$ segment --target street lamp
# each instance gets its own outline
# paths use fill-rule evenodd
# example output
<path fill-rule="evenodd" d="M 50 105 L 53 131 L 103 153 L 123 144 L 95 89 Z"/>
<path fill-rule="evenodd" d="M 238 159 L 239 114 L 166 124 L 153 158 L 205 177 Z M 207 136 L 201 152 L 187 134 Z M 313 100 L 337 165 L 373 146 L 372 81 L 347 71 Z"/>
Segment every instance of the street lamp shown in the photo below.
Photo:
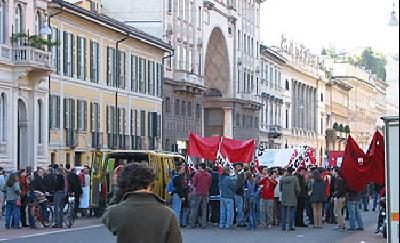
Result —
<path fill-rule="evenodd" d="M 44 35 L 47 36 L 52 34 L 52 30 L 47 21 L 46 20 L 43 24 L 42 28 L 40 30 L 40 35 Z"/>
<path fill-rule="evenodd" d="M 395 9 L 395 5 L 393 2 L 393 10 L 390 15 L 390 19 L 388 25 L 392 27 L 394 27 L 399 26 L 399 22 L 396 15 Z"/>

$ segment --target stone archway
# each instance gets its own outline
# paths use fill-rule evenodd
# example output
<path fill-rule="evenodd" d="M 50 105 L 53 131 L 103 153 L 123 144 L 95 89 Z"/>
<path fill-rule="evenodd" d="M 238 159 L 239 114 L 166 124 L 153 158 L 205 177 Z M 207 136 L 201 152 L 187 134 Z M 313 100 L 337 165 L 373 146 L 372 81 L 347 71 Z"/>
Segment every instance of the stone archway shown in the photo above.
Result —
<path fill-rule="evenodd" d="M 218 90 L 222 95 L 225 99 L 231 95 L 231 91 L 229 63 L 229 58 L 226 40 L 220 28 L 214 28 L 210 36 L 207 47 L 206 51 L 204 76 L 205 84 L 209 90 Z"/>

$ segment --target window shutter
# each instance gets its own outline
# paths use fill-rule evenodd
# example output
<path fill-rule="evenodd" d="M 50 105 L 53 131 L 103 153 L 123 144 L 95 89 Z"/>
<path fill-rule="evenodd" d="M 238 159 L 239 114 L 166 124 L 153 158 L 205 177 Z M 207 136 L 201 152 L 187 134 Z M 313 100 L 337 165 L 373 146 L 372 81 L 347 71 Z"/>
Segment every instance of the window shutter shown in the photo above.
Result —
<path fill-rule="evenodd" d="M 81 70 L 82 61 L 83 61 L 81 57 L 83 56 L 81 55 L 83 50 L 82 49 L 82 38 L 78 36 L 77 39 L 77 74 L 78 78 L 82 78 L 82 68 Z"/>
<path fill-rule="evenodd" d="M 56 108 L 56 128 L 60 128 L 60 96 L 56 96 L 57 107 Z"/>
<path fill-rule="evenodd" d="M 84 110 L 83 114 L 84 118 L 83 121 L 84 119 L 84 123 L 83 130 L 86 131 L 87 131 L 87 101 L 83 101 L 83 108 L 84 106 L 83 112 Z"/>
<path fill-rule="evenodd" d="M 94 132 L 94 113 L 93 115 L 94 111 L 93 106 L 93 102 L 90 102 L 90 128 L 91 132 Z"/>
<path fill-rule="evenodd" d="M 152 135 L 152 112 L 148 112 L 147 118 L 147 122 L 148 128 L 147 126 L 148 130 L 147 128 L 148 132 L 148 137 L 150 138 L 154 137 Z"/>
<path fill-rule="evenodd" d="M 100 68 L 100 53 L 99 44 L 97 43 L 95 43 L 96 52 L 95 61 L 97 62 L 95 71 L 96 79 L 95 78 L 97 84 L 98 82 L 99 84 Z"/>
<path fill-rule="evenodd" d="M 83 129 L 82 118 L 83 114 L 81 113 L 83 113 L 82 110 L 83 112 L 82 102 L 83 101 L 79 100 L 77 102 L 77 125 L 78 131 L 82 131 Z"/>
<path fill-rule="evenodd" d="M 134 110 L 134 135 L 137 136 L 138 136 L 138 111 L 136 110 Z"/>
<path fill-rule="evenodd" d="M 68 55 L 69 57 L 68 48 L 68 35 L 66 31 L 63 31 L 63 73 L 66 77 L 68 74 Z"/>
<path fill-rule="evenodd" d="M 95 82 L 94 75 L 94 68 L 93 66 L 94 62 L 93 43 L 94 45 L 93 41 L 90 41 L 90 80 L 91 82 Z"/>
<path fill-rule="evenodd" d="M 157 137 L 157 127 L 158 129 L 157 124 L 158 126 L 157 120 L 158 116 L 157 118 L 157 114 L 158 113 L 154 112 L 152 114 L 152 131 L 153 129 L 152 133 L 152 137 L 154 138 Z"/>
<path fill-rule="evenodd" d="M 107 106 L 106 111 L 106 120 L 107 118 L 106 129 L 107 133 L 110 133 L 110 110 L 109 108 L 111 107 Z"/>
<path fill-rule="evenodd" d="M 74 130 L 76 129 L 75 123 L 76 119 L 75 106 L 75 101 L 72 97 L 70 100 L 70 118 L 71 116 L 70 123 L 70 128 Z"/>
<path fill-rule="evenodd" d="M 123 128 L 124 129 L 123 134 L 128 134 L 127 123 L 127 113 L 125 108 L 123 108 L 123 119 L 124 123 Z"/>
<path fill-rule="evenodd" d="M 71 72 L 70 77 L 74 77 L 74 65 L 75 61 L 74 58 L 75 60 L 74 52 L 75 48 L 74 43 L 74 36 L 72 33 L 70 36 L 71 41 L 70 45 L 71 43 Z"/>
<path fill-rule="evenodd" d="M 83 52 L 83 80 L 86 80 L 87 73 L 86 66 L 87 66 L 86 63 L 87 62 L 86 58 L 87 60 L 86 55 L 87 57 L 86 48 L 87 48 L 86 45 L 86 38 L 83 38 L 83 49 L 84 47 Z M 85 106 L 86 108 L 86 105 Z"/>
<path fill-rule="evenodd" d="M 97 117 L 96 124 L 96 131 L 99 132 L 97 131 L 102 131 L 101 126 L 100 128 L 101 123 L 100 120 L 101 122 L 100 111 L 100 106 L 97 102 L 96 104 L 96 119 Z"/>
<path fill-rule="evenodd" d="M 54 122 L 53 115 L 53 110 L 54 104 L 53 106 L 54 100 L 54 95 L 50 95 L 49 104 L 49 127 L 50 129 L 54 127 L 54 123 L 53 120 Z"/>
<path fill-rule="evenodd" d="M 68 128 L 69 123 L 68 125 L 67 123 L 68 117 L 68 100 L 65 98 L 63 98 L 63 126 L 64 128 Z"/>

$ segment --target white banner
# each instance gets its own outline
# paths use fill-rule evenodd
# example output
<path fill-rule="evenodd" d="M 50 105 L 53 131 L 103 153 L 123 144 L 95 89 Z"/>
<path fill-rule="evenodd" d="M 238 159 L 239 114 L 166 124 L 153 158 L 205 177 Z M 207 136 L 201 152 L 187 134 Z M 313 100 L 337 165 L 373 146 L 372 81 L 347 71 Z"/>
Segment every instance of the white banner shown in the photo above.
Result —
<path fill-rule="evenodd" d="M 280 167 L 284 167 L 288 165 L 292 156 L 294 153 L 295 149 L 266 149 L 262 151 L 260 150 L 259 149 L 258 154 L 259 166 L 276 167 L 276 166 Z"/>

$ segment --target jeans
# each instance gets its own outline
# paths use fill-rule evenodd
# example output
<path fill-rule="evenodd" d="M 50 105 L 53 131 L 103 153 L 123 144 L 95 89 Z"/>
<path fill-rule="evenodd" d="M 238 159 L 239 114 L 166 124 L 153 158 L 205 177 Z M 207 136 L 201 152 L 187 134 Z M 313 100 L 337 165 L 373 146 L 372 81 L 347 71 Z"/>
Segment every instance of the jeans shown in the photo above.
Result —
<path fill-rule="evenodd" d="M 210 209 L 211 213 L 210 222 L 214 224 L 219 223 L 220 219 L 220 199 L 210 199 Z"/>
<path fill-rule="evenodd" d="M 367 197 L 362 197 L 361 199 L 361 203 L 363 203 L 359 205 L 359 209 L 360 209 L 364 208 L 362 209 L 367 210 L 368 208 L 369 200 L 369 196 L 365 196 Z"/>
<path fill-rule="evenodd" d="M 172 198 L 172 208 L 178 222 L 178 225 L 180 222 L 181 208 L 182 202 L 180 197 L 178 193 L 173 193 Z"/>
<path fill-rule="evenodd" d="M 235 208 L 237 217 L 236 215 L 236 217 L 237 225 L 244 225 L 244 220 L 243 203 L 243 197 L 239 195 L 235 195 L 234 198 Z"/>
<path fill-rule="evenodd" d="M 373 209 L 374 211 L 377 207 L 378 201 L 378 197 L 379 195 L 377 191 L 373 191 Z"/>
<path fill-rule="evenodd" d="M 358 228 L 363 228 L 363 224 L 360 212 L 359 211 L 359 201 L 350 201 L 349 200 L 347 209 L 348 207 L 350 225 L 350 229 L 356 229 L 356 222 L 358 226 Z"/>
<path fill-rule="evenodd" d="M 206 226 L 207 208 L 207 204 L 208 196 L 192 196 L 190 202 L 190 208 L 189 227 L 192 228 L 195 226 L 195 225 L 198 214 L 199 208 L 200 205 L 201 207 L 201 223 L 200 221 L 201 227 L 205 228 Z"/>
<path fill-rule="evenodd" d="M 255 203 L 255 213 L 254 211 L 255 219 L 255 223 L 258 224 L 260 223 L 260 191 L 258 190 L 255 195 L 254 199 Z"/>
<path fill-rule="evenodd" d="M 180 221 L 179 221 L 182 226 L 187 226 L 188 222 L 189 215 L 190 209 L 188 207 L 184 206 L 182 206 L 181 209 Z"/>
<path fill-rule="evenodd" d="M 289 229 L 293 229 L 294 228 L 295 212 L 296 207 L 288 206 L 282 206 L 282 230 L 285 230 L 286 228 L 286 218 L 288 207 L 289 209 Z"/>
<path fill-rule="evenodd" d="M 20 209 L 16 204 L 16 200 L 7 200 L 6 203 L 6 211 L 5 226 L 7 229 L 11 228 L 11 216 L 13 216 L 12 223 L 13 221 L 14 228 L 19 228 L 20 216 Z"/>
<path fill-rule="evenodd" d="M 60 226 L 62 226 L 63 222 L 63 209 L 65 197 L 65 193 L 63 192 L 55 192 L 54 195 L 54 221 L 55 225 Z"/>
<path fill-rule="evenodd" d="M 226 228 L 231 228 L 233 227 L 234 211 L 234 200 L 231 198 L 221 198 L 220 201 L 220 222 L 219 226 L 221 229 Z"/>
<path fill-rule="evenodd" d="M 248 200 L 249 206 L 249 210 L 246 214 L 246 218 L 248 218 L 249 222 L 247 226 L 248 229 L 255 229 L 255 202 L 254 197 L 251 197 L 244 200 Z"/>

